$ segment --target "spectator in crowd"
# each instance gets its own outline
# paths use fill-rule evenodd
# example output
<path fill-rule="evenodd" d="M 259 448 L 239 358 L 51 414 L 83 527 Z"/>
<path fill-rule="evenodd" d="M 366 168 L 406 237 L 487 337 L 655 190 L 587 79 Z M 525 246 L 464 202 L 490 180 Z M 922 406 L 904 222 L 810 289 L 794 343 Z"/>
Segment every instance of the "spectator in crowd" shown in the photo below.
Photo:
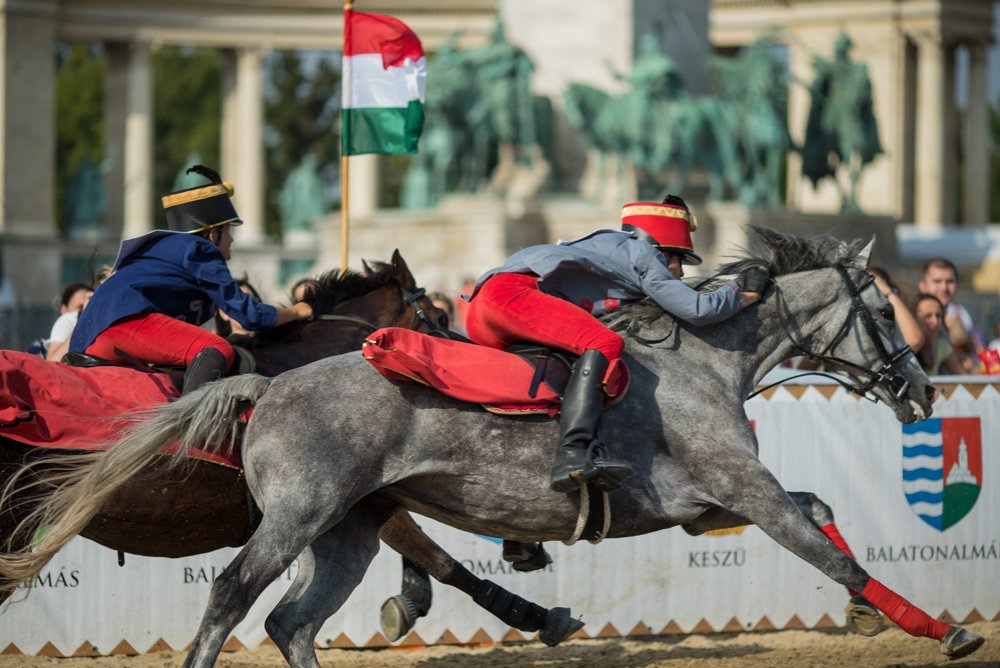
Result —
<path fill-rule="evenodd" d="M 240 323 L 229 316 L 222 310 L 218 308 L 214 320 L 215 333 L 222 338 L 227 338 L 234 334 L 253 337 L 255 333 L 244 328 Z M 243 277 L 236 279 L 236 282 L 242 292 L 250 295 L 259 302 L 262 302 L 260 295 L 249 281 L 245 273 Z"/>
<path fill-rule="evenodd" d="M 956 374 L 970 373 L 963 367 L 947 337 L 943 335 L 945 316 L 945 308 L 939 298 L 932 294 L 922 293 L 917 298 L 913 311 L 924 335 L 924 344 L 918 349 L 914 349 L 921 366 L 928 375 L 938 375 L 943 373 Z"/>
<path fill-rule="evenodd" d="M 71 311 L 61 316 L 53 327 L 53 331 L 47 348 L 46 359 L 50 361 L 61 361 L 69 349 L 69 345 L 72 333 L 79 318 L 80 311 Z M 113 267 L 109 264 L 104 264 L 95 275 L 95 289 L 105 282 L 113 272 Z M 65 317 L 71 323 L 67 328 L 64 324 L 65 337 L 60 340 L 56 340 L 56 329 Z M 59 331 L 59 336 L 63 336 L 63 331 Z M 89 295 L 87 302 L 89 304 Z M 89 294 L 92 296 L 93 291 Z"/>
<path fill-rule="evenodd" d="M 426 295 L 433 305 L 446 313 L 448 317 L 449 324 L 448 328 L 454 331 L 459 331 L 454 328 L 459 326 L 456 320 L 456 313 L 454 301 L 443 292 L 437 291 Z"/>
<path fill-rule="evenodd" d="M 942 335 L 947 336 L 965 373 L 976 373 L 979 367 L 978 353 L 983 349 L 981 341 L 975 333 L 973 322 L 967 310 L 955 301 L 959 283 L 957 269 L 951 261 L 941 256 L 927 261 L 923 268 L 922 278 L 918 286 L 921 293 L 935 296 L 945 308 L 945 317 Z"/>
<path fill-rule="evenodd" d="M 895 321 L 907 345 L 914 350 L 922 348 L 924 344 L 924 334 L 922 329 L 913 314 L 900 297 L 899 290 L 887 272 L 882 267 L 870 266 L 868 272 L 874 279 L 876 286 L 893 308 Z"/>
<path fill-rule="evenodd" d="M 987 347 L 990 349 L 1000 350 L 1000 320 L 998 320 L 994 327 L 994 333 L 998 336 L 991 341 L 990 341 Z"/>
<path fill-rule="evenodd" d="M 293 285 L 290 292 L 291 295 L 292 305 L 303 301 L 306 295 L 314 290 L 317 283 L 314 278 L 307 277 L 299 280 Z"/>
<path fill-rule="evenodd" d="M 93 287 L 86 283 L 78 282 L 67 285 L 63 290 L 60 305 L 60 315 L 52 326 L 49 336 L 45 343 L 45 359 L 52 361 L 59 361 L 67 350 L 70 337 L 79 317 L 80 313 L 89 301 L 93 293 Z"/>

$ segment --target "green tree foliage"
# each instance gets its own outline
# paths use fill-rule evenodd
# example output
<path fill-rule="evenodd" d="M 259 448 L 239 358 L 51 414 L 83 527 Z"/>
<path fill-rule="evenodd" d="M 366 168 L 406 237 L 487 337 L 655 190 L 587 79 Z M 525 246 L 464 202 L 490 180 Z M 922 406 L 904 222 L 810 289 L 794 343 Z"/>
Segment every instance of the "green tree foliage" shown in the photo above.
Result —
<path fill-rule="evenodd" d="M 297 51 L 281 51 L 273 54 L 267 60 L 267 74 L 269 83 L 265 98 L 266 192 L 266 231 L 272 235 L 280 235 L 280 215 L 278 207 L 278 197 L 287 176 L 300 162 L 307 153 L 315 154 L 320 175 L 328 185 L 335 185 L 339 178 L 339 123 L 341 74 L 337 65 L 326 57 L 304 57 Z"/>
<path fill-rule="evenodd" d="M 190 155 L 197 153 L 206 165 L 219 169 L 222 94 L 221 87 L 222 68 L 219 51 L 181 47 L 164 47 L 155 51 L 152 58 L 154 85 L 154 124 L 155 142 L 154 201 L 150 203 L 154 208 L 154 220 L 160 223 L 163 217 L 159 197 L 171 191 L 175 177 Z"/>
<path fill-rule="evenodd" d="M 101 164 L 103 157 L 104 136 L 103 125 L 103 95 L 105 67 L 99 48 L 89 43 L 78 42 L 60 44 L 57 54 L 56 110 L 56 148 L 57 154 L 56 219 L 60 228 L 64 228 L 65 215 L 63 210 L 67 183 L 85 158 L 89 156 L 94 164 Z"/>

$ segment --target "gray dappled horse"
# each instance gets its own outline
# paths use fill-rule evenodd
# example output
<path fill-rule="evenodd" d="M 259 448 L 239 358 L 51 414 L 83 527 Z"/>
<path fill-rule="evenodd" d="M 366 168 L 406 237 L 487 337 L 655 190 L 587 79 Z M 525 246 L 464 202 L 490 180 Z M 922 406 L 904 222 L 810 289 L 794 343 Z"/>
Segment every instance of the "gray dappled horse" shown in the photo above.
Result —
<path fill-rule="evenodd" d="M 248 486 L 264 515 L 258 530 L 214 584 L 208 606 L 185 666 L 210 667 L 229 634 L 265 588 L 298 558 L 297 578 L 266 621 L 266 630 L 291 665 L 318 667 L 313 642 L 322 624 L 340 607 L 361 580 L 379 546 L 379 528 L 401 507 L 467 531 L 525 541 L 566 539 L 577 523 L 577 495 L 552 493 L 547 478 L 558 426 L 550 419 L 501 417 L 455 401 L 418 384 L 393 382 L 376 374 L 360 353 L 328 358 L 272 379 L 248 375 L 220 381 L 157 410 L 116 444 L 109 454 L 136 470 L 158 459 L 163 444 L 181 438 L 181 447 L 223 443 L 238 431 L 235 418 L 250 403 L 256 407 L 246 428 L 244 461 Z M 870 393 L 887 404 L 902 423 L 927 419 L 935 391 L 892 323 L 888 305 L 865 273 L 870 249 L 825 238 L 811 241 L 754 228 L 752 238 L 759 257 L 724 268 L 729 274 L 752 263 L 768 266 L 775 282 L 761 302 L 723 323 L 701 327 L 676 322 L 648 301 L 622 308 L 614 317 L 626 333 L 626 359 L 633 378 L 627 397 L 604 414 L 606 437 L 612 450 L 628 458 L 638 472 L 609 498 L 613 516 L 609 537 L 633 536 L 680 525 L 691 533 L 751 523 L 843 586 L 859 592 L 875 580 L 814 527 L 757 457 L 757 441 L 743 408 L 744 399 L 764 373 L 788 357 L 809 353 L 849 378 L 857 392 Z M 29 552 L 0 555 L 0 576 L 18 581 L 30 576 L 73 536 L 106 492 L 105 470 L 99 464 L 52 497 L 49 513 L 36 519 L 50 527 Z M 963 656 L 978 648 L 984 639 L 964 629 L 947 625 L 936 635 L 946 656 Z M 916 609 L 903 601 L 882 611 L 898 622 Z"/>

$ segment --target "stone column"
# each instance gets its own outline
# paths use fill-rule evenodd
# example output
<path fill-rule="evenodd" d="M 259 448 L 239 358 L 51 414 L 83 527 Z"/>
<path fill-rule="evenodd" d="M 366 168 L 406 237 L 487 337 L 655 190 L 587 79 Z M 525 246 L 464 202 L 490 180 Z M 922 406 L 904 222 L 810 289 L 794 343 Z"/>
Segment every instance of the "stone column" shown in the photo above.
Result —
<path fill-rule="evenodd" d="M 947 79 L 945 51 L 941 35 L 922 34 L 915 37 L 918 45 L 916 158 L 915 179 L 915 223 L 921 227 L 937 227 L 947 222 L 948 216 L 945 198 L 947 168 L 945 164 L 947 152 L 946 146 L 947 106 L 954 92 L 946 88 Z"/>
<path fill-rule="evenodd" d="M 123 208 L 124 218 L 122 234 L 124 238 L 137 236 L 154 229 L 153 206 L 153 112 L 152 89 L 151 48 L 149 43 L 136 42 L 129 45 L 127 81 L 127 100 L 124 141 L 124 201 Z"/>
<path fill-rule="evenodd" d="M 57 3 L 50 0 L 40 0 L 34 3 L 0 3 L 0 130 L 0 184 L 0 232 L 9 232 L 24 236 L 54 238 L 56 234 L 55 215 L 56 106 L 55 91 L 55 59 Z"/>
<path fill-rule="evenodd" d="M 963 223 L 967 225 L 981 225 L 989 222 L 990 142 L 990 130 L 989 107 L 987 97 L 988 80 L 987 63 L 987 44 L 981 40 L 968 45 L 969 55 L 968 108 L 966 118 L 964 144 L 965 154 Z"/>
<path fill-rule="evenodd" d="M 264 187 L 263 114 L 262 81 L 262 51 L 250 48 L 240 48 L 228 56 L 228 65 L 224 67 L 223 74 L 222 171 L 222 177 L 235 185 L 234 205 L 244 222 L 238 231 L 240 244 L 258 245 L 264 242 Z"/>
<path fill-rule="evenodd" d="M 107 233 L 109 238 L 116 239 L 122 236 L 124 217 L 124 153 L 128 99 L 129 45 L 121 42 L 105 42 L 103 46 L 105 57 L 105 76 L 103 97 L 104 154 L 108 164 L 104 180 L 104 184 L 107 200 Z"/>

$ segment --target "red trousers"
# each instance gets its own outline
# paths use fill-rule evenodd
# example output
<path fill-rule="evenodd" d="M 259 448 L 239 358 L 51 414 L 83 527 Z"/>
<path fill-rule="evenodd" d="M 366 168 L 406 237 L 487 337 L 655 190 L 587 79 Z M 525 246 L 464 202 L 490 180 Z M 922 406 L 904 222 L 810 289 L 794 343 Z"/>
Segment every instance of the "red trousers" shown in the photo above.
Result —
<path fill-rule="evenodd" d="M 140 361 L 149 364 L 164 366 L 188 366 L 197 354 L 208 347 L 213 347 L 223 354 L 229 367 L 235 360 L 235 351 L 225 339 L 199 327 L 159 313 L 152 313 L 125 318 L 116 322 L 99 335 L 85 352 L 111 361 L 128 364 Z"/>
<path fill-rule="evenodd" d="M 607 328 L 588 312 L 570 302 L 541 292 L 538 288 L 538 277 L 529 274 L 501 273 L 489 278 L 470 303 L 466 325 L 469 338 L 478 344 L 501 349 L 518 342 L 534 342 L 580 354 L 589 349 L 599 349 L 610 361 L 609 373 L 617 367 L 616 361 L 621 357 L 624 345 L 622 337 Z"/>

